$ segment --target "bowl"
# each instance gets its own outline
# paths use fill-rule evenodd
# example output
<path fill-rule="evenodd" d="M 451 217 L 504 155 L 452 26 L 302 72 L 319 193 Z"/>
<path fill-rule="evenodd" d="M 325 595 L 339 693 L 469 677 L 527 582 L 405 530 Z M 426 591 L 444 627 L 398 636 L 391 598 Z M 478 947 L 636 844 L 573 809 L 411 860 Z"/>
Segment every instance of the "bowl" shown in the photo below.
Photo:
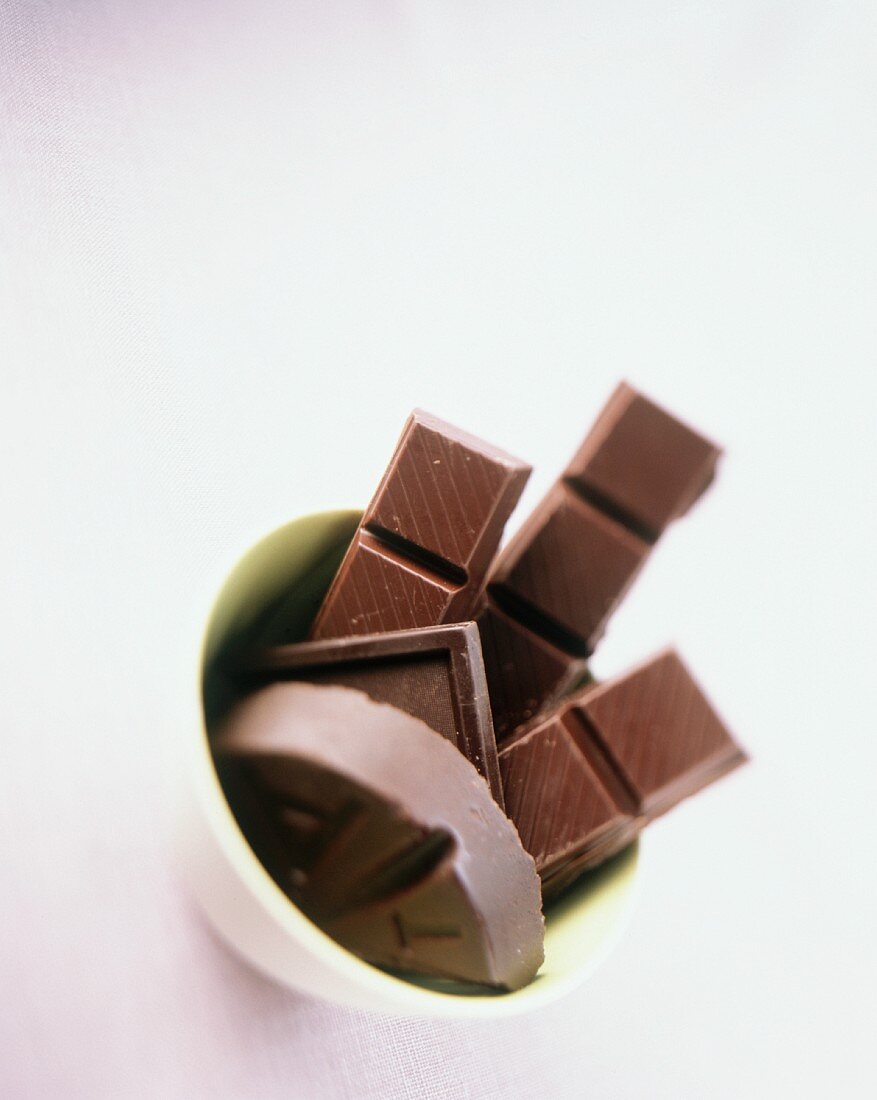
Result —
<path fill-rule="evenodd" d="M 354 533 L 361 513 L 354 511 L 335 511 L 306 516 L 290 522 L 263 539 L 242 556 L 219 592 L 208 619 L 193 676 L 197 719 L 192 723 L 188 780 L 184 793 L 179 838 L 185 880 L 203 912 L 223 940 L 265 975 L 295 990 L 363 1010 L 439 1018 L 496 1018 L 528 1011 L 553 1001 L 588 979 L 623 931 L 633 903 L 639 848 L 637 842 L 601 868 L 585 876 L 546 911 L 545 960 L 534 982 L 515 992 L 459 992 L 391 975 L 357 958 L 321 931 L 276 885 L 256 857 L 239 828 L 222 791 L 214 766 L 206 732 L 211 718 L 224 704 L 221 679 L 214 674 L 216 660 L 227 648 L 253 637 L 294 640 L 302 638 Z M 283 623 L 282 635 L 272 634 L 272 623 Z"/>

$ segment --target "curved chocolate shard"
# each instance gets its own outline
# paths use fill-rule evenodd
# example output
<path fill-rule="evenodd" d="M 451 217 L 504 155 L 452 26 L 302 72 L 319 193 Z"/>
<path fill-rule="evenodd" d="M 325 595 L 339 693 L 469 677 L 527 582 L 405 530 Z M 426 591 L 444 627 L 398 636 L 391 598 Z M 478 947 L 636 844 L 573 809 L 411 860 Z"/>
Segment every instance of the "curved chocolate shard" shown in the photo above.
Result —
<path fill-rule="evenodd" d="M 677 654 L 669 648 L 618 678 L 586 688 L 505 742 L 499 753 L 507 809 L 527 850 L 533 855 L 543 883 L 543 896 L 548 901 L 583 872 L 596 866 L 622 849 L 653 819 L 746 761 L 746 753 L 737 744 Z"/>
<path fill-rule="evenodd" d="M 348 688 L 277 682 L 248 697 L 231 712 L 214 741 L 215 761 L 232 809 L 256 854 L 285 893 L 340 943 L 370 962 L 394 969 L 512 989 L 533 979 L 542 961 L 543 923 L 538 875 L 513 826 L 496 805 L 484 780 L 451 744 L 413 716 Z"/>
<path fill-rule="evenodd" d="M 646 562 L 652 547 L 671 521 L 685 513 L 711 483 L 721 449 L 623 382 L 612 396 L 564 472 L 502 552 L 493 567 L 476 618 L 482 631 L 496 738 L 502 740 L 541 709 L 551 705 L 583 671 L 584 662 L 601 639 L 609 619 Z M 539 658 L 536 669 L 523 669 L 518 663 L 493 661 L 491 654 L 521 652 L 530 648 Z M 530 679 L 529 691 L 522 696 L 517 680 L 520 674 Z"/>
<path fill-rule="evenodd" d="M 244 656 L 239 677 L 254 684 L 282 680 L 339 685 L 363 691 L 377 702 L 388 703 L 424 721 L 431 728 L 453 743 L 486 779 L 499 806 L 503 808 L 503 797 L 479 632 L 474 622 L 272 647 Z"/>
<path fill-rule="evenodd" d="M 487 571 L 500 542 L 505 525 L 526 484 L 531 468 L 511 455 L 418 409 L 409 417 L 389 465 L 312 626 L 310 638 L 319 639 L 394 631 L 470 620 Z"/>

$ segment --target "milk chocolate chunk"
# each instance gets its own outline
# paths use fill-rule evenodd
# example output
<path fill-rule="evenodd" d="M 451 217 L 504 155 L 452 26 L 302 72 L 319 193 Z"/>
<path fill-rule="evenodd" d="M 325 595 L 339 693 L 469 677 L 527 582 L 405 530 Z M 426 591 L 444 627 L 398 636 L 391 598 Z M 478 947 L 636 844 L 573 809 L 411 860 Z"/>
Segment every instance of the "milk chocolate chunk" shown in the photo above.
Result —
<path fill-rule="evenodd" d="M 620 851 L 648 822 L 747 760 L 674 650 L 666 650 L 619 678 L 583 689 L 549 714 L 511 738 L 499 749 L 507 812 L 516 825 L 525 847 L 533 855 L 543 883 L 543 896 L 549 900 L 577 876 Z"/>
<path fill-rule="evenodd" d="M 418 409 L 410 417 L 385 474 L 318 613 L 310 634 L 312 640 L 408 629 L 469 620 L 506 523 L 519 498 L 530 472 L 530 467 L 502 451 Z"/>
<path fill-rule="evenodd" d="M 213 742 L 216 765 L 230 804 L 247 839 L 279 887 L 327 933 L 367 961 L 393 969 L 511 989 L 530 982 L 542 962 L 543 925 L 538 875 L 514 828 L 495 803 L 484 780 L 454 746 L 413 716 L 349 688 L 292 682 L 272 684 L 245 698 L 229 715 Z"/>
<path fill-rule="evenodd" d="M 711 482 L 720 452 L 718 448 L 624 383 L 618 387 L 563 474 L 500 555 L 490 573 L 477 618 L 484 640 L 487 673 L 497 739 L 501 740 L 563 694 L 585 671 L 585 662 L 601 638 L 609 618 L 630 587 L 665 527 L 689 508 Z M 507 655 L 529 650 L 537 655 L 536 666 L 523 673 L 521 663 Z M 526 692 L 521 689 L 521 674 L 528 680 Z"/>
<path fill-rule="evenodd" d="M 363 691 L 376 701 L 387 703 L 415 716 L 453 743 L 486 779 L 499 806 L 504 805 L 479 633 L 474 622 L 272 647 L 251 654 L 244 662 L 243 678 L 251 681 L 292 680 L 343 686 Z"/>

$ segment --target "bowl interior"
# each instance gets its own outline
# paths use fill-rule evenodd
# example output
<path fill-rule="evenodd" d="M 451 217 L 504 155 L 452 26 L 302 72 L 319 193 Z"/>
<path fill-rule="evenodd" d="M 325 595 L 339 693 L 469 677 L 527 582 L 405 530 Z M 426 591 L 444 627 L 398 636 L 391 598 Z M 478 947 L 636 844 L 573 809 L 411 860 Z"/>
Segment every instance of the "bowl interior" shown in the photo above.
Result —
<path fill-rule="evenodd" d="M 207 626 L 201 665 L 203 714 L 202 757 L 215 798 L 213 807 L 229 845 L 253 865 L 246 869 L 282 921 L 287 922 L 289 934 L 301 940 L 303 915 L 266 874 L 242 838 L 215 775 L 206 732 L 231 700 L 217 667 L 230 648 L 254 642 L 275 643 L 302 640 L 355 530 L 361 513 L 354 511 L 336 511 L 307 516 L 289 523 L 260 541 L 242 557 L 219 593 Z M 425 979 L 396 977 L 371 966 L 320 934 L 313 941 L 321 952 L 331 952 L 333 966 L 343 968 L 349 980 L 405 1011 L 447 1015 L 505 1015 L 551 1000 L 583 980 L 602 959 L 620 933 L 631 905 L 639 849 L 636 843 L 597 871 L 587 875 L 546 910 L 545 961 L 534 983 L 513 993 L 467 992 Z"/>

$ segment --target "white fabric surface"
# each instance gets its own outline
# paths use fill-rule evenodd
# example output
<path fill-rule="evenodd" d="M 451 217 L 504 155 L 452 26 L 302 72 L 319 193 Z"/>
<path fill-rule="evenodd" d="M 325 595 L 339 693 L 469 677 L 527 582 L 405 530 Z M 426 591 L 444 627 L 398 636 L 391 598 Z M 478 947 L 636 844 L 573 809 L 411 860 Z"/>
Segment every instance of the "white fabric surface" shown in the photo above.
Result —
<path fill-rule="evenodd" d="M 869 3 L 580 3 L 94 2 L 0 2 L 0 723 L 0 1092 L 4 1097 L 640 1098 L 874 1095 L 874 625 L 875 102 L 875 7 Z M 170 839 L 195 641 L 212 597 L 237 552 L 292 515 L 367 499 L 408 409 L 417 403 L 531 460 L 537 467 L 523 507 L 537 500 L 618 378 L 624 375 L 727 445 L 718 487 L 664 542 L 612 626 L 595 666 L 605 675 L 674 639 L 756 759 L 753 765 L 654 826 L 645 846 L 640 904 L 629 933 L 595 978 L 556 1007 L 510 1022 L 464 1025 L 372 1018 L 294 996 L 259 979 L 212 939 L 177 880 Z"/>

